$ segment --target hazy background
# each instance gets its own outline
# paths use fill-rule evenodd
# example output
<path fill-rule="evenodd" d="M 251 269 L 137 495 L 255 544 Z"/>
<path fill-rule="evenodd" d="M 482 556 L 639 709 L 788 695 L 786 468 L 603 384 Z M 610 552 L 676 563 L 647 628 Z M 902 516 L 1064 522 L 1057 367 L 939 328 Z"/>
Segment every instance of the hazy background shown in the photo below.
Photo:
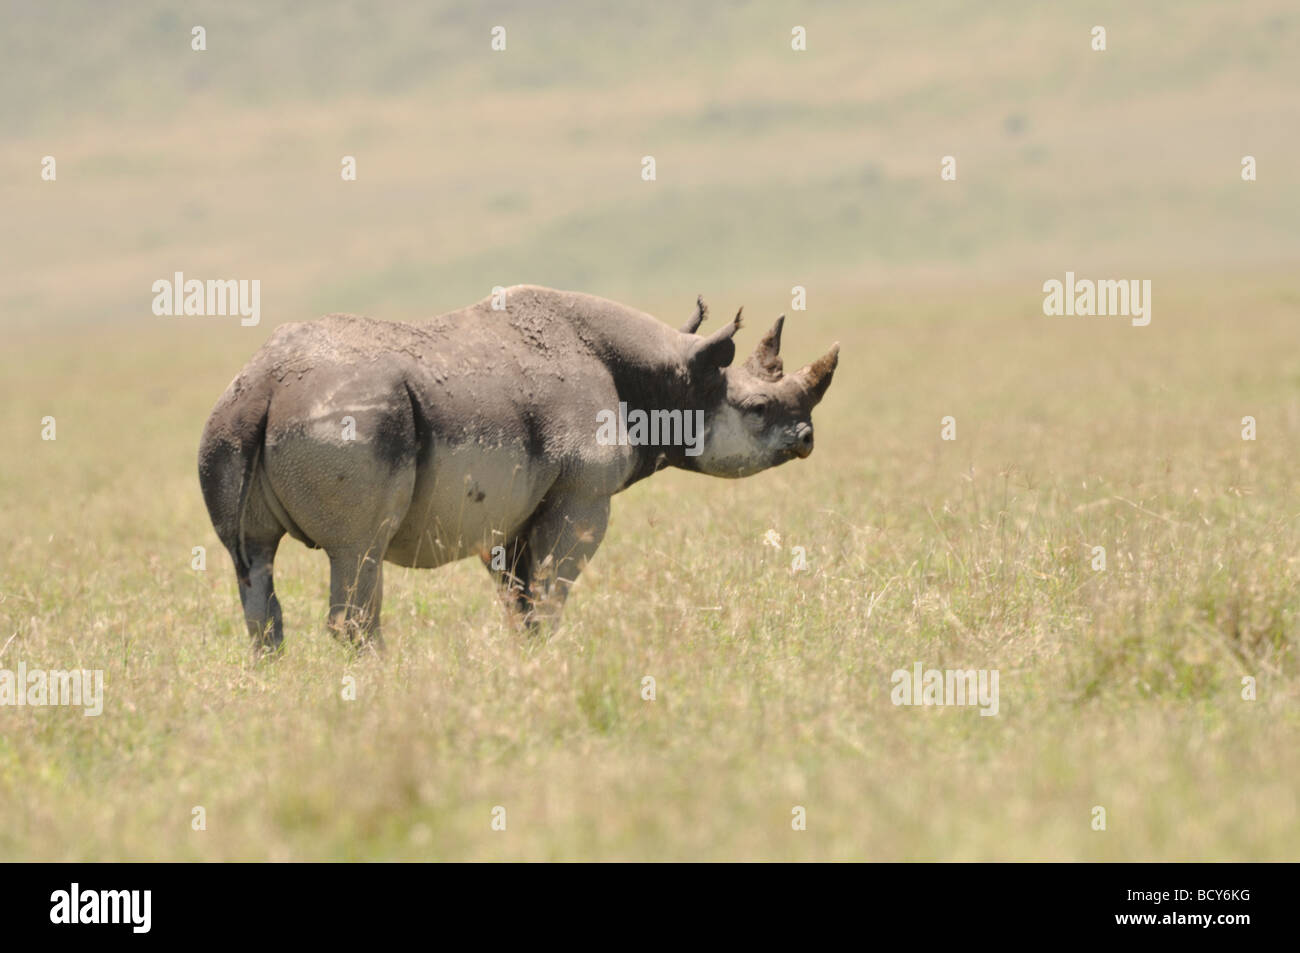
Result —
<path fill-rule="evenodd" d="M 1117 277 L 1293 265 L 1300 250 L 1300 184 L 1295 173 L 1300 135 L 1300 13 L 1291 2 L 658 4 L 646 9 L 579 1 L 508 4 L 6 3 L 0 42 L 4 233 L 0 237 L 0 312 L 5 322 L 41 326 L 73 319 L 103 325 L 150 319 L 151 281 L 169 275 L 261 278 L 267 324 L 342 309 L 395 318 L 443 311 L 482 297 L 492 286 L 535 281 L 688 312 L 697 291 L 734 310 L 742 293 L 765 313 L 786 307 L 791 285 L 808 286 L 813 311 L 831 288 L 864 295 L 881 286 L 1016 278 L 1031 300 L 1044 279 L 1068 270 Z M 1240 158 L 1257 156 L 1259 181 L 1241 182 Z M 939 180 L 941 156 L 957 156 L 958 181 Z M 57 158 L 58 183 L 40 181 L 40 157 Z M 794 23 L 808 28 L 808 52 L 789 49 Z M 357 156 L 358 181 L 340 180 L 340 157 Z M 490 51 L 490 27 L 507 27 L 508 50 Z M 1092 52 L 1089 30 L 1105 25 L 1109 50 Z M 640 180 L 641 156 L 657 158 L 658 181 Z M 189 49 L 193 24 L 207 28 L 207 52 Z"/>

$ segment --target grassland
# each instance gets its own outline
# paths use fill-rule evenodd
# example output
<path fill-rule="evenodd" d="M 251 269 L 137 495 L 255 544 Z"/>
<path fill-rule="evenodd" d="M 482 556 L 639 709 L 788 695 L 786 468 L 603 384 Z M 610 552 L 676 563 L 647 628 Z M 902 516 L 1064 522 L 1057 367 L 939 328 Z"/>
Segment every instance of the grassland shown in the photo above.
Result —
<path fill-rule="evenodd" d="M 1283 2 L 1249 4 L 844 6 L 808 13 L 809 52 L 789 52 L 790 15 L 771 5 L 665 9 L 657 18 L 582 6 L 374 15 L 348 5 L 284 16 L 237 4 L 200 9 L 210 49 L 191 53 L 188 26 L 158 6 L 108 19 L 87 4 L 34 15 L 3 36 L 0 165 L 0 664 L 105 669 L 105 714 L 0 707 L 0 859 L 1297 859 L 1300 855 L 1300 466 L 1300 288 L 1296 12 Z M 748 345 L 802 283 L 810 306 L 787 320 L 788 366 L 842 342 L 841 371 L 816 417 L 818 448 L 810 459 L 737 483 L 666 472 L 616 498 L 610 531 L 552 640 L 529 640 L 507 625 L 478 564 L 386 575 L 386 657 L 357 659 L 324 635 L 325 557 L 286 542 L 276 565 L 289 642 L 274 665 L 250 659 L 229 563 L 206 519 L 194 471 L 198 430 L 217 395 L 275 324 L 335 309 L 414 319 L 526 280 L 606 294 L 679 322 L 702 290 L 718 313 L 746 304 Z M 1041 283 L 1064 272 L 1153 279 L 1153 321 L 1043 317 Z M 151 316 L 151 282 L 173 273 L 262 279 L 264 322 Z M 891 705 L 890 673 L 918 661 L 935 668 L 997 668 L 1000 715 Z M 487 27 L 508 25 L 507 53 L 487 51 Z M 1087 50 L 1092 23 L 1108 25 L 1108 52 Z M 958 182 L 938 180 L 941 155 L 958 155 Z M 1260 181 L 1239 180 L 1243 154 L 1258 156 Z M 358 156 L 358 182 L 339 181 L 343 154 Z M 791 546 L 807 548 L 809 572 L 791 573 Z M 657 156 L 658 182 L 639 179 L 643 154 Z M 58 158 L 57 182 L 38 178 L 44 154 Z M 792 806 L 807 808 L 807 831 L 791 831 Z M 40 440 L 43 416 L 57 418 L 57 441 Z M 191 570 L 192 547 L 207 547 L 207 571 Z M 490 830 L 495 805 L 508 809 L 507 831 Z M 957 418 L 957 440 L 939 440 L 945 415 Z M 1242 700 L 1242 676 L 1257 679 L 1258 699 Z M 657 679 L 657 700 L 640 698 L 643 676 Z"/>

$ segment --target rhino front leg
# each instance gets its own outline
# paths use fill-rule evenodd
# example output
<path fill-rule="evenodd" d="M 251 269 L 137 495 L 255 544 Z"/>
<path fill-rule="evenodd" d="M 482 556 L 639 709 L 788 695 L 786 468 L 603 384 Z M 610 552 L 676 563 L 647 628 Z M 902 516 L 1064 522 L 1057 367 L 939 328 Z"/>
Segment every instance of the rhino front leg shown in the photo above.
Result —
<path fill-rule="evenodd" d="M 331 601 L 327 624 L 332 635 L 341 641 L 345 641 L 359 649 L 369 648 L 383 650 L 383 642 L 379 627 L 382 598 L 382 553 L 370 550 L 329 549 Z"/>
<path fill-rule="evenodd" d="M 508 613 L 514 619 L 526 621 L 531 607 L 530 585 L 532 568 L 526 534 L 510 540 L 503 545 L 494 548 L 482 556 L 484 564 L 493 578 Z"/>
<path fill-rule="evenodd" d="M 602 541 L 608 522 L 610 503 L 609 496 L 593 497 L 561 496 L 548 501 L 534 519 L 528 535 L 531 582 L 531 606 L 525 619 L 530 628 L 541 626 L 553 629 L 557 626 L 569 590 Z"/>

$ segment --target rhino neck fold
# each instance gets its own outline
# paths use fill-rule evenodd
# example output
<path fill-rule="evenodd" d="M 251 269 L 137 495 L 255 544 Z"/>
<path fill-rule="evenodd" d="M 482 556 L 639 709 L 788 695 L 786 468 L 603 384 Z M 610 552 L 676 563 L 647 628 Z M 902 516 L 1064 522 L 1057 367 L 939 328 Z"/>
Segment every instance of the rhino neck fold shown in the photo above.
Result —
<path fill-rule="evenodd" d="M 619 441 L 633 453 L 636 462 L 625 487 L 668 466 L 692 469 L 693 454 L 702 446 L 704 431 L 704 408 L 699 400 L 694 400 L 683 368 L 666 363 L 654 367 L 617 359 L 608 365 L 619 400 L 616 410 Z"/>
<path fill-rule="evenodd" d="M 691 383 L 686 363 L 688 337 L 647 314 L 601 299 L 578 295 L 568 317 L 590 350 L 611 375 L 620 406 L 609 408 L 620 415 L 620 435 L 632 429 L 633 419 L 624 428 L 623 419 L 644 415 L 655 442 L 626 444 L 635 455 L 635 468 L 624 487 L 668 466 L 694 469 L 691 445 L 702 446 L 703 424 L 699 418 L 706 409 L 706 400 L 712 395 Z"/>

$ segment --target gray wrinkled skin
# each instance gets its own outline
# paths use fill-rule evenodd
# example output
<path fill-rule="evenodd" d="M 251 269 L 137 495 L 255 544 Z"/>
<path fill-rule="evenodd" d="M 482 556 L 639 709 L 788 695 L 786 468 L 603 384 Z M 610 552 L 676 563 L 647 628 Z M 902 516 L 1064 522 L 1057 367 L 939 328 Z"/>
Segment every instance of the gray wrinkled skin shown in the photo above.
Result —
<path fill-rule="evenodd" d="M 582 294 L 521 285 L 507 290 L 505 311 L 492 311 L 490 300 L 419 323 L 392 323 L 341 314 L 278 328 L 220 398 L 205 427 L 199 450 L 199 480 L 214 528 L 234 559 L 245 617 L 256 650 L 276 649 L 284 637 L 271 564 L 285 533 L 328 554 L 331 570 L 330 630 L 358 645 L 378 645 L 383 561 L 424 569 L 478 554 L 493 574 L 509 606 L 530 626 L 556 621 L 570 586 L 603 539 L 612 495 L 667 465 L 725 477 L 746 476 L 812 452 L 811 411 L 830 385 L 839 345 L 812 365 L 786 377 L 779 356 L 781 319 L 742 367 L 732 366 L 740 317 L 708 337 L 694 334 L 708 311 L 702 303 L 680 332 L 624 305 Z M 621 400 L 631 409 L 705 411 L 705 434 L 699 456 L 687 455 L 683 446 L 606 446 L 596 442 L 598 412 L 616 410 Z"/>

